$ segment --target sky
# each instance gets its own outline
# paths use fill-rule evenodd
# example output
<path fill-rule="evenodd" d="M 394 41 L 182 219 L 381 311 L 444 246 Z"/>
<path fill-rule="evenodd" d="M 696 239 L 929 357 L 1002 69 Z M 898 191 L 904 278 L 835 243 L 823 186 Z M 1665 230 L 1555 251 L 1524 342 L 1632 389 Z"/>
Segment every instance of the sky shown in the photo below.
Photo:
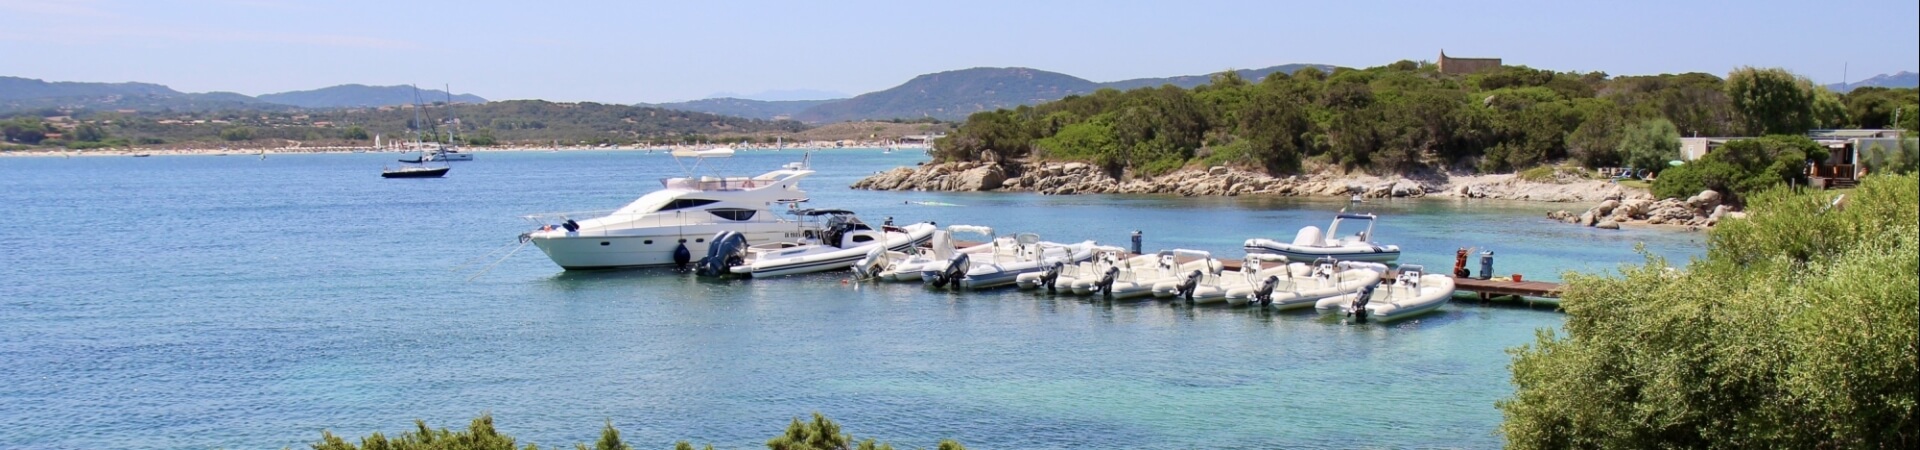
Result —
<path fill-rule="evenodd" d="M 1197 74 L 1298 62 L 1369 68 L 1402 60 L 1434 60 L 1442 49 L 1457 57 L 1501 57 L 1509 65 L 1621 75 L 1698 72 L 1722 75 L 1739 66 L 1783 67 L 1824 84 L 1920 68 L 1920 0 L 1793 2 L 1779 0 L 1562 2 L 1548 1 L 1360 1 L 1194 0 L 1155 2 L 1107 1 L 726 1 L 562 1 L 0 0 L 0 74 L 53 81 L 152 82 L 187 92 L 227 91 L 253 95 L 347 84 L 441 86 L 495 100 L 530 99 L 616 103 L 684 101 L 721 93 L 780 96 L 865 93 L 897 86 L 917 75 L 975 67 L 1031 67 L 1100 81 Z"/>

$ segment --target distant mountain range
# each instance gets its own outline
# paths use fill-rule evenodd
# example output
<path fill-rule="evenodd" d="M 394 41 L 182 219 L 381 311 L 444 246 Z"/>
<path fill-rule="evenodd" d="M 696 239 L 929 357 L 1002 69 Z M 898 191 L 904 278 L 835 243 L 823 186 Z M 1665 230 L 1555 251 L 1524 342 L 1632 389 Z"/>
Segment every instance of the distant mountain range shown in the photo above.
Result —
<path fill-rule="evenodd" d="M 1920 87 L 1920 73 L 1902 71 L 1895 74 L 1882 74 L 1854 83 L 1838 83 L 1827 85 L 1828 89 L 1835 92 L 1844 93 L 1860 87 L 1913 88 Z"/>
<path fill-rule="evenodd" d="M 385 86 L 344 85 L 307 91 L 297 91 L 264 95 L 255 97 L 229 92 L 183 93 L 162 85 L 147 83 L 49 82 L 36 79 L 0 76 L 0 112 L 48 108 L 129 109 L 143 111 L 173 110 L 191 112 L 230 109 L 278 110 L 300 108 L 370 107 L 408 104 L 413 103 L 412 88 L 405 86 Z M 446 93 L 438 90 L 420 90 L 423 102 L 446 101 Z M 456 103 L 485 103 L 485 99 L 468 94 L 453 96 Z"/>
<path fill-rule="evenodd" d="M 357 84 L 348 84 L 306 91 L 295 91 L 261 95 L 258 100 L 266 102 L 310 108 L 372 107 L 411 104 L 416 101 L 414 88 L 410 86 L 369 86 Z M 418 90 L 418 100 L 423 103 L 444 102 L 449 98 L 448 92 L 432 89 Z M 458 94 L 451 97 L 453 103 L 486 103 L 486 99 L 470 94 Z"/>
<path fill-rule="evenodd" d="M 762 119 L 792 119 L 815 123 L 873 119 L 907 119 L 930 117 L 945 120 L 958 120 L 976 112 L 1052 101 L 1069 95 L 1084 94 L 1105 88 L 1124 90 L 1170 84 L 1186 89 L 1207 83 L 1212 75 L 1192 75 L 1161 78 L 1145 78 L 1099 83 L 1065 74 L 1021 67 L 997 68 L 983 67 L 920 75 L 899 86 L 846 99 L 778 102 L 728 98 L 648 105 L 667 108 Z M 1239 75 L 1251 81 L 1257 81 L 1274 72 L 1292 73 L 1307 66 L 1330 72 L 1335 66 L 1316 64 L 1289 64 L 1259 69 L 1238 70 Z"/>

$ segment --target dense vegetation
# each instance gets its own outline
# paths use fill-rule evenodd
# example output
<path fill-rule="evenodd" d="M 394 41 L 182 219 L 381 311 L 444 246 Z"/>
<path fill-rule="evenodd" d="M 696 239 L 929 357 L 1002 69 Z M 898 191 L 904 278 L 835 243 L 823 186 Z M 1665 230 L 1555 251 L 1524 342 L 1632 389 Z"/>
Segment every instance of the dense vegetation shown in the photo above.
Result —
<path fill-rule="evenodd" d="M 412 108 L 378 108 L 317 110 L 304 112 L 243 110 L 212 112 L 132 113 L 83 111 L 70 118 L 72 127 L 96 127 L 108 135 L 127 139 L 123 141 L 89 141 L 70 135 L 57 142 L 41 142 L 55 127 L 41 116 L 63 114 L 60 110 L 18 115 L 2 122 L 8 131 L 8 142 L 87 148 L 101 144 L 214 143 L 222 145 L 283 145 L 290 141 L 371 146 L 370 135 L 383 135 L 388 141 L 409 139 Z M 764 121 L 664 109 L 588 103 L 557 103 L 541 101 L 506 101 L 477 104 L 456 104 L 450 109 L 439 102 L 423 110 L 426 125 L 443 139 L 456 116 L 460 139 L 473 146 L 501 142 L 546 143 L 557 139 L 569 143 L 700 142 L 717 135 L 738 135 L 767 132 L 794 132 L 807 128 L 793 121 Z"/>
<path fill-rule="evenodd" d="M 1912 448 L 1920 443 L 1920 424 L 1914 420 L 1920 381 L 1916 376 L 1920 316 L 1920 178 L 1910 175 L 1871 175 L 1842 201 L 1837 192 L 1776 189 L 1753 195 L 1750 219 L 1724 222 L 1709 233 L 1707 256 L 1675 271 L 1661 258 L 1649 256 L 1646 265 L 1622 267 L 1622 277 L 1570 274 L 1562 305 L 1567 314 L 1563 334 L 1543 329 L 1534 344 L 1513 350 L 1512 374 L 1517 393 L 1498 405 L 1507 418 L 1500 429 L 1513 448 Z"/>
<path fill-rule="evenodd" d="M 1826 149 L 1805 136 L 1791 135 L 1773 135 L 1764 137 L 1731 141 L 1696 160 L 1661 172 L 1653 185 L 1652 193 L 1659 198 L 1686 198 L 1709 188 L 1727 196 L 1730 202 L 1740 203 L 1746 195 L 1763 191 L 1784 184 L 1804 185 L 1808 181 L 1805 170 L 1806 160 L 1825 161 L 1829 155 Z"/>
<path fill-rule="evenodd" d="M 1842 98 L 1784 70 L 1741 68 L 1725 79 L 1706 74 L 1612 77 L 1602 73 L 1565 73 L 1510 66 L 1466 76 L 1441 75 L 1432 64 L 1403 61 L 1363 70 L 1340 69 L 1328 74 L 1310 68 L 1290 75 L 1276 73 L 1255 84 L 1230 71 L 1215 76 L 1211 83 L 1190 89 L 1166 86 L 1125 91 L 1105 90 L 1048 103 L 975 114 L 937 146 L 941 160 L 1020 159 L 1029 157 L 1094 162 L 1113 172 L 1158 173 L 1192 164 L 1238 165 L 1283 174 L 1329 166 L 1385 173 L 1451 168 L 1503 173 L 1565 159 L 1593 168 L 1648 163 L 1656 170 L 1677 157 L 1678 135 L 1739 136 L 1772 133 L 1799 134 L 1810 128 L 1885 125 L 1884 112 L 1903 107 L 1920 112 L 1913 90 L 1861 90 Z M 1903 116 L 1900 125 L 1915 129 L 1917 124 Z M 1849 114 L 1849 107 L 1869 113 Z"/>
<path fill-rule="evenodd" d="M 489 414 L 473 420 L 466 430 L 430 429 L 424 422 L 416 421 L 416 429 L 391 439 L 378 432 L 362 438 L 358 445 L 324 430 L 321 440 L 311 445 L 314 450 L 536 450 L 538 446 L 531 443 L 519 448 L 516 439 L 497 431 Z M 766 444 L 769 450 L 892 450 L 892 445 L 869 439 L 859 440 L 841 430 L 839 425 L 816 412 L 810 421 L 793 420 L 784 432 L 768 440 Z M 600 437 L 591 448 L 595 450 L 631 450 L 632 446 L 622 440 L 618 430 L 609 423 L 604 426 Z M 958 441 L 943 440 L 937 444 L 937 450 L 966 450 Z M 693 446 L 688 440 L 675 443 L 674 450 L 694 450 Z M 576 444 L 575 448 L 582 450 L 589 448 L 584 444 Z M 710 443 L 704 449 L 713 450 Z"/>

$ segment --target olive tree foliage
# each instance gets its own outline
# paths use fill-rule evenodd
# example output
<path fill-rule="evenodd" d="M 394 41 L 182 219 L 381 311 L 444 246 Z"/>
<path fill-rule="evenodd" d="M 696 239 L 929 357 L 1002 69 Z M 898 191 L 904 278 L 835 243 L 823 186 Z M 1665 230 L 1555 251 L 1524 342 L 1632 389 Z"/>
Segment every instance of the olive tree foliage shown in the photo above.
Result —
<path fill-rule="evenodd" d="M 1728 220 L 1709 233 L 1707 255 L 1676 271 L 1664 259 L 1649 255 L 1646 264 L 1623 267 L 1619 276 L 1570 274 L 1562 305 L 1568 315 L 1562 332 L 1541 330 L 1533 344 L 1511 350 L 1515 395 L 1497 403 L 1505 418 L 1500 428 L 1510 447 L 1524 449 L 1692 448 L 1912 448 L 1920 443 L 1920 423 L 1915 422 L 1920 306 L 1920 180 L 1913 175 L 1873 176 L 1839 202 L 1839 193 L 1778 188 L 1753 196 L 1749 218 Z"/>
<path fill-rule="evenodd" d="M 1627 167 L 1659 171 L 1668 166 L 1668 162 L 1681 159 L 1681 143 L 1679 133 L 1674 125 L 1665 119 L 1651 119 L 1639 123 L 1625 130 L 1618 145 L 1618 153 Z"/>
<path fill-rule="evenodd" d="M 1805 78 L 1779 68 L 1759 69 L 1751 67 L 1742 67 L 1731 72 L 1726 79 L 1725 86 L 1726 92 L 1751 134 L 1801 134 L 1810 129 L 1841 126 L 1849 122 L 1847 109 L 1838 96 Z"/>

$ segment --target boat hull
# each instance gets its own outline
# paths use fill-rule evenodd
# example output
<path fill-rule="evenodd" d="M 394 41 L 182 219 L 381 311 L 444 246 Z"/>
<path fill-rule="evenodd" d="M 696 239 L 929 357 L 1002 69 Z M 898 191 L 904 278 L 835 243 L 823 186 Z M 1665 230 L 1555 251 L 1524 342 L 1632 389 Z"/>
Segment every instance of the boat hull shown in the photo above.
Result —
<path fill-rule="evenodd" d="M 676 265 L 672 256 L 683 238 L 691 256 L 696 260 L 707 253 L 709 244 L 708 240 L 721 231 L 737 231 L 744 235 L 750 245 L 792 239 L 802 234 L 798 223 L 787 223 L 708 224 L 650 229 L 636 229 L 619 235 L 591 234 L 583 235 L 575 233 L 564 236 L 536 236 L 530 240 L 557 265 L 567 270 L 582 270 Z"/>
<path fill-rule="evenodd" d="M 1311 261 L 1319 258 L 1328 257 L 1344 261 L 1355 261 L 1389 263 L 1396 261 L 1401 253 L 1399 247 L 1394 245 L 1381 246 L 1373 245 L 1362 247 L 1355 246 L 1325 247 L 1300 246 L 1263 239 L 1257 239 L 1248 242 L 1243 249 L 1249 253 L 1272 254 L 1282 255 L 1294 260 Z"/>
<path fill-rule="evenodd" d="M 444 177 L 450 168 L 443 167 L 417 170 L 382 171 L 382 178 L 437 178 Z"/>

